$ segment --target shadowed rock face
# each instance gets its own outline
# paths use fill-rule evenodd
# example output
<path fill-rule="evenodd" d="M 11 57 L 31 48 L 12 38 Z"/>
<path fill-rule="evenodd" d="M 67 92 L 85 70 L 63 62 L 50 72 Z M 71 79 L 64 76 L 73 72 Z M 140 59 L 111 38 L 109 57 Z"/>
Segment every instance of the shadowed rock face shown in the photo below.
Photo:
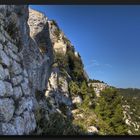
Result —
<path fill-rule="evenodd" d="M 27 25 L 28 16 L 29 16 L 28 10 L 28 6 L 24 5 L 17 6 L 13 5 L 0 5 L 1 21 L 2 24 L 4 28 L 9 34 L 11 38 L 14 42 L 18 44 L 18 47 L 19 49 L 24 47 L 28 47 L 29 45 L 29 33 L 28 35 L 29 29 Z"/>
<path fill-rule="evenodd" d="M 35 89 L 42 91 L 46 89 L 47 87 L 47 83 L 50 73 L 50 65 L 52 64 L 53 60 L 53 51 L 51 41 L 49 35 L 49 30 L 47 20 L 47 18 L 41 13 L 31 9 L 29 9 L 29 17 L 28 22 L 30 29 L 30 35 L 32 39 L 30 43 L 30 52 L 29 50 L 25 50 L 24 55 L 27 55 L 28 61 L 27 59 L 25 62 L 26 63 L 27 61 L 26 67 L 27 65 L 28 72 L 31 78 L 30 78 Z M 42 49 L 44 49 L 43 51 L 42 53 Z M 28 52 L 29 55 L 28 56 L 27 53 Z M 29 62 L 30 60 L 30 64 Z"/>

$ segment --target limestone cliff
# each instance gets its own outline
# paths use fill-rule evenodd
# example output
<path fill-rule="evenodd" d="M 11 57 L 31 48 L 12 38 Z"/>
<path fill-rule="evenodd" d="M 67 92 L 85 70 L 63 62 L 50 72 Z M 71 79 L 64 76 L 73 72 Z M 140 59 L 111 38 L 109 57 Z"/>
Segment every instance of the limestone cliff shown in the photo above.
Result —
<path fill-rule="evenodd" d="M 12 5 L 0 5 L 0 135 L 19 135 L 30 134 L 37 130 L 37 112 L 40 108 L 42 111 L 45 107 L 44 117 L 49 120 L 49 114 L 58 113 L 63 114 L 67 117 L 72 117 L 71 109 L 72 107 L 72 100 L 70 95 L 69 90 L 68 84 L 71 79 L 69 72 L 71 70 L 67 69 L 63 74 L 61 68 L 56 61 L 57 56 L 56 55 L 60 53 L 64 56 L 70 48 L 73 50 L 73 54 L 80 59 L 71 43 L 60 29 L 55 21 L 49 21 L 46 16 L 41 13 L 36 11 L 29 8 L 25 5 L 18 6 Z M 63 111 L 62 107 L 65 107 L 65 114 Z"/>
<path fill-rule="evenodd" d="M 110 86 L 105 83 L 101 83 L 97 82 L 99 83 L 95 82 L 97 83 L 92 82 L 90 83 L 89 81 L 88 85 L 90 86 L 94 86 L 93 87 L 97 96 L 99 97 L 100 96 L 100 92 L 105 89 L 109 87 Z"/>

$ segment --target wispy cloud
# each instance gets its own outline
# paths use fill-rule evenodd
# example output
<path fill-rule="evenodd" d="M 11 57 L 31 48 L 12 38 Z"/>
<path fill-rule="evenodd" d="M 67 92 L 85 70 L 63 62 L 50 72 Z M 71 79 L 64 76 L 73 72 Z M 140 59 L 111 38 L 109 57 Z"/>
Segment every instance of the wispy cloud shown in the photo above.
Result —
<path fill-rule="evenodd" d="M 100 65 L 97 60 L 91 60 L 90 63 L 85 66 L 85 68 L 87 68 L 95 66 L 99 66 Z"/>
<path fill-rule="evenodd" d="M 93 67 L 105 67 L 112 68 L 112 65 L 107 63 L 106 64 L 102 64 L 98 62 L 99 61 L 92 59 L 94 60 L 89 61 L 91 62 L 85 66 L 85 69 Z"/>
<path fill-rule="evenodd" d="M 112 67 L 112 65 L 110 64 L 103 64 L 107 67 L 113 68 Z"/>

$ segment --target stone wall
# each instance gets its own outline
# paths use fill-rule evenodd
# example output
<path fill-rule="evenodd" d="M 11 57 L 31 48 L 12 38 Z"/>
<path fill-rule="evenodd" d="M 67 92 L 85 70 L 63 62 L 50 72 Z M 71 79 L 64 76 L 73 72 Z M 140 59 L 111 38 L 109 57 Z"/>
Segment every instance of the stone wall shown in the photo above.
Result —
<path fill-rule="evenodd" d="M 33 112 L 34 108 L 33 102 L 34 98 L 31 92 L 29 77 L 29 76 L 25 67 L 24 68 L 23 58 L 21 54 L 23 48 L 28 48 L 29 46 L 29 39 L 27 22 L 28 14 L 28 7 L 26 6 L 18 6 L 10 5 L 6 6 L 2 5 L 4 6 L 0 6 L 0 134 L 3 135 L 17 135 L 28 134 L 34 130 L 36 126 L 36 124 L 35 117 Z"/>

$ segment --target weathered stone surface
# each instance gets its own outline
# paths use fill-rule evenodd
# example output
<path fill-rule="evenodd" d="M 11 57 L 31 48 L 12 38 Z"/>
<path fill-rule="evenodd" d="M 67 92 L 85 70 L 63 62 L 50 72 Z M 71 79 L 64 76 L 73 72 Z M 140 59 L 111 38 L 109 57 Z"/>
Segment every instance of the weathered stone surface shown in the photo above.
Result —
<path fill-rule="evenodd" d="M 5 38 L 3 34 L 0 32 L 0 42 L 4 43 L 5 42 Z"/>
<path fill-rule="evenodd" d="M 1 79 L 0 81 L 0 97 L 1 97 L 5 96 L 6 92 L 6 88 L 4 83 Z"/>
<path fill-rule="evenodd" d="M 22 72 L 22 68 L 21 68 L 20 64 L 16 63 L 18 62 L 13 61 L 12 67 L 11 71 L 16 75 L 20 74 Z"/>
<path fill-rule="evenodd" d="M 18 54 L 16 54 L 10 49 L 9 48 L 7 52 L 10 57 L 18 62 L 20 62 L 20 56 L 19 58 Z"/>
<path fill-rule="evenodd" d="M 57 42 L 54 44 L 54 50 L 57 52 L 65 54 L 67 50 L 67 45 L 65 44 L 61 41 Z"/>
<path fill-rule="evenodd" d="M 11 99 L 6 98 L 4 99 L 0 99 L 0 121 L 8 122 L 9 121 L 12 119 L 15 108 L 14 105 L 14 101 Z"/>
<path fill-rule="evenodd" d="M 13 79 L 12 77 L 12 82 L 14 86 L 15 86 L 21 83 L 23 79 L 23 76 L 21 75 L 17 76 L 16 75 Z"/>
<path fill-rule="evenodd" d="M 23 94 L 20 86 L 15 87 L 13 89 L 13 94 L 15 100 L 16 98 L 16 100 L 20 98 L 22 95 Z"/>
<path fill-rule="evenodd" d="M 0 124 L 0 128 L 1 132 L 0 130 L 0 135 L 17 135 L 17 130 L 16 132 L 15 126 L 9 123 L 2 123 Z"/>
<path fill-rule="evenodd" d="M 33 86 L 37 88 L 38 90 L 42 91 L 46 89 L 50 73 L 50 66 L 53 61 L 54 57 L 53 56 L 53 52 L 52 43 L 50 39 L 49 29 L 47 19 L 44 14 L 41 13 L 37 11 L 30 9 L 29 10 L 29 17 L 28 22 L 30 29 L 30 34 L 34 41 L 31 41 L 31 44 L 30 51 L 27 52 L 23 55 L 25 55 L 28 53 L 30 53 L 28 57 L 28 62 L 31 61 L 30 64 L 27 65 L 28 72 L 30 79 L 32 82 Z M 42 37 L 43 35 L 43 39 Z M 32 80 L 33 79 L 35 80 Z"/>
<path fill-rule="evenodd" d="M 15 45 L 10 42 L 7 43 L 7 48 L 10 48 L 14 53 L 18 53 L 18 49 Z"/>
<path fill-rule="evenodd" d="M 23 118 L 19 116 L 15 118 L 14 117 L 13 125 L 14 125 L 18 135 L 23 135 L 25 131 L 25 123 Z"/>
<path fill-rule="evenodd" d="M 24 81 L 28 86 L 29 82 L 29 78 L 28 77 L 24 77 Z"/>
<path fill-rule="evenodd" d="M 21 85 L 24 95 L 30 95 L 30 91 L 31 93 L 30 88 L 28 84 L 27 81 L 23 81 L 25 82 L 21 83 Z"/>
<path fill-rule="evenodd" d="M 5 76 L 5 79 L 10 79 L 10 77 L 9 70 L 6 68 L 5 67 L 3 75 Z"/>
<path fill-rule="evenodd" d="M 25 111 L 22 116 L 23 116 L 25 128 L 26 132 L 25 130 L 25 134 L 28 134 L 32 132 L 36 127 L 36 122 L 34 114 L 30 112 L 26 111 Z"/>
<path fill-rule="evenodd" d="M 82 98 L 80 96 L 76 96 L 75 98 L 74 96 L 72 101 L 73 103 L 77 103 L 81 104 L 82 102 Z"/>
<path fill-rule="evenodd" d="M 5 75 L 4 70 L 1 64 L 0 65 L 0 80 L 4 80 L 5 79 Z"/>
<path fill-rule="evenodd" d="M 60 69 L 53 69 L 53 70 L 49 79 L 49 81 L 48 90 L 52 89 L 57 90 L 58 88 L 58 70 Z"/>
<path fill-rule="evenodd" d="M 29 88 L 29 81 L 34 81 L 41 84 L 41 82 L 37 80 L 41 76 L 40 70 L 36 70 L 38 64 L 42 64 L 41 69 L 44 67 L 44 71 L 46 66 L 47 65 L 43 66 L 45 64 L 41 63 L 41 58 L 39 61 L 39 57 L 42 58 L 41 54 L 36 51 L 38 47 L 35 41 L 30 38 L 29 33 L 29 27 L 27 23 L 29 14 L 27 5 L 20 6 L 10 5 L 0 5 L 0 135 L 19 135 L 28 134 L 33 131 L 36 127 L 36 123 L 35 118 L 33 112 L 33 103 L 32 99 L 33 99 L 34 87 Z M 29 53 L 26 55 L 30 56 L 30 60 L 26 59 L 25 55 L 23 57 L 23 49 L 26 49 Z M 35 72 L 37 79 L 36 80 L 33 74 L 29 79 L 27 71 L 29 71 L 32 75 L 32 71 L 33 67 Z M 30 67 L 26 67 L 24 62 L 30 63 Z M 25 98 L 25 96 L 30 94 L 31 98 Z M 16 114 L 22 114 L 23 118 L 20 116 L 16 116 Z M 30 88 L 32 89 L 32 95 L 30 89 Z M 46 74 L 43 70 L 44 75 Z M 34 47 L 33 44 L 36 44 Z M 24 94 L 22 93 L 24 90 Z M 40 67 L 37 68 L 40 69 Z"/>
<path fill-rule="evenodd" d="M 28 74 L 26 70 L 25 69 L 23 70 L 24 76 L 28 78 Z"/>
<path fill-rule="evenodd" d="M 30 31 L 31 29 L 30 34 L 31 36 L 35 36 L 37 33 L 42 31 L 44 27 L 44 26 L 47 22 L 47 19 L 44 14 L 41 13 L 32 9 L 29 9 L 29 18 L 28 22 L 30 27 Z"/>
<path fill-rule="evenodd" d="M 19 43 L 20 40 L 20 44 L 19 45 L 27 47 L 28 45 L 29 47 L 29 40 L 28 42 L 29 37 L 28 30 L 27 22 L 28 16 L 28 6 L 26 5 L 22 5 L 18 6 L 14 5 L 8 5 L 0 7 L 0 10 L 4 17 L 6 17 L 6 20 L 4 20 L 4 26 L 8 29 L 10 28 L 11 30 L 10 31 L 13 31 L 13 34 L 9 34 L 9 29 L 8 31 L 7 29 L 9 35 L 10 35 L 13 40 L 17 43 Z"/>
<path fill-rule="evenodd" d="M 6 54 L 5 52 L 1 50 L 0 53 L 0 62 L 5 65 L 9 67 L 10 65 L 10 59 Z"/>
<path fill-rule="evenodd" d="M 8 82 L 4 82 L 6 90 L 6 96 L 10 96 L 9 97 L 11 96 L 12 98 L 13 94 L 13 89 L 12 84 Z"/>
<path fill-rule="evenodd" d="M 3 46 L 0 42 L 0 48 L 2 51 L 3 47 Z"/>
<path fill-rule="evenodd" d="M 25 109 L 29 111 L 32 111 L 33 107 L 33 102 L 32 98 L 28 97 L 29 98 L 25 98 L 23 97 L 19 102 L 18 107 L 19 108 L 17 108 L 15 113 L 18 115 L 20 115 L 22 112 L 23 114 L 23 112 Z"/>

